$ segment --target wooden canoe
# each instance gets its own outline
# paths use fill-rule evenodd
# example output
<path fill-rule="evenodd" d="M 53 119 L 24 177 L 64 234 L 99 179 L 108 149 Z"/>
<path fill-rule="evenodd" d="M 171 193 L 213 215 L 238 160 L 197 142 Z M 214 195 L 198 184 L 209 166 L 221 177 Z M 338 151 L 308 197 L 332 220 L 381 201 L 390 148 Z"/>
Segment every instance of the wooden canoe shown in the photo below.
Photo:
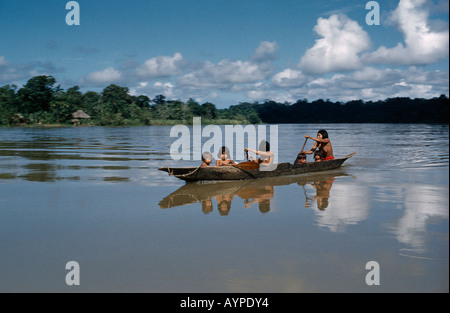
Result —
<path fill-rule="evenodd" d="M 159 170 L 166 172 L 173 176 L 188 182 L 203 181 L 220 181 L 245 180 L 263 178 L 294 175 L 324 171 L 333 170 L 341 167 L 344 162 L 356 154 L 356 152 L 342 158 L 326 161 L 318 162 L 314 162 L 298 165 L 293 165 L 290 163 L 282 163 L 276 164 L 275 169 L 271 170 L 254 169 L 250 170 L 245 169 L 238 166 L 204 167 L 161 167 Z"/>

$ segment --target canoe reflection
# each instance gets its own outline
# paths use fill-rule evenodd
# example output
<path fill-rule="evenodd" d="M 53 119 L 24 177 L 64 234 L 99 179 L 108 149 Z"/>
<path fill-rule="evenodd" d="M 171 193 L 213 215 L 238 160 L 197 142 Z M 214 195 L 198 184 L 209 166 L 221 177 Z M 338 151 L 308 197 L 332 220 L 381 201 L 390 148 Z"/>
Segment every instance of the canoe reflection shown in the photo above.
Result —
<path fill-rule="evenodd" d="M 220 215 L 228 215 L 231 209 L 231 204 L 235 197 L 244 200 L 244 208 L 257 207 L 261 213 L 268 213 L 271 209 L 271 203 L 275 193 L 275 186 L 282 186 L 294 184 L 301 186 L 305 195 L 305 208 L 312 207 L 315 202 L 319 210 L 325 210 L 328 206 L 330 195 L 330 191 L 335 178 L 339 176 L 349 176 L 343 172 L 334 172 L 332 173 L 319 173 L 307 175 L 282 177 L 253 180 L 220 182 L 214 183 L 188 183 L 169 195 L 162 199 L 159 204 L 160 208 L 164 209 L 197 203 L 201 203 L 203 213 L 207 214 L 213 212 L 214 208 L 214 202 L 217 202 L 217 209 Z M 314 197 L 308 196 L 306 189 L 307 184 L 316 190 Z"/>

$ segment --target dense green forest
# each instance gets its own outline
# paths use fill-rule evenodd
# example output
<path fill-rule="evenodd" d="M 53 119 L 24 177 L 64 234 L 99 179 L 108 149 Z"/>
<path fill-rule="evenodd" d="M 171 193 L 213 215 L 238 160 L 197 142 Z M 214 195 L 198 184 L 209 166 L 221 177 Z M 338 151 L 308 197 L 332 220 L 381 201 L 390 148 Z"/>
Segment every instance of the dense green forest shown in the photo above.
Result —
<path fill-rule="evenodd" d="M 33 125 L 71 125 L 75 124 L 109 126 L 152 125 L 164 125 L 182 123 L 192 123 L 193 116 L 201 116 L 203 123 L 228 124 L 289 123 L 449 123 L 449 98 L 443 95 L 438 98 L 428 99 L 393 98 L 375 102 L 358 100 L 344 103 L 320 99 L 310 102 L 306 99 L 291 103 L 280 103 L 269 100 L 263 102 L 243 103 L 218 110 L 214 104 L 208 102 L 201 104 L 192 99 L 185 102 L 178 100 L 169 100 L 163 95 L 157 95 L 152 99 L 144 95 L 136 96 L 130 94 L 128 88 L 112 84 L 103 89 L 101 93 L 90 91 L 82 93 L 77 85 L 64 91 L 52 76 L 37 76 L 32 78 L 21 88 L 8 85 L 0 87 L 0 126 Z M 75 117 L 73 113 L 80 110 L 84 111 L 90 118 Z"/>

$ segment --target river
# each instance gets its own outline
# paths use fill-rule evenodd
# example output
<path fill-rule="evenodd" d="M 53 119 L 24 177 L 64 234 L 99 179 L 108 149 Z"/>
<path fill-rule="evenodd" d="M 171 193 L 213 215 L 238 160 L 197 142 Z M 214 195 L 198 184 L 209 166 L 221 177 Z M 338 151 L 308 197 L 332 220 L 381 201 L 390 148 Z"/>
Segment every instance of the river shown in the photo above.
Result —
<path fill-rule="evenodd" d="M 356 152 L 339 170 L 260 181 L 189 185 L 156 169 L 165 166 L 198 166 L 200 161 L 173 160 L 169 152 L 176 138 L 170 136 L 172 127 L 128 127 L 0 128 L 0 292 L 226 292 L 292 293 L 313 292 L 449 292 L 449 125 L 407 124 L 278 124 L 278 162 L 292 162 L 304 142 L 304 134 L 315 136 L 320 127 L 328 130 L 336 158 Z M 77 261 L 79 284 L 69 285 L 66 278 L 73 268 L 65 266 L 71 261 Z M 313 146 L 310 140 L 305 147 Z"/>

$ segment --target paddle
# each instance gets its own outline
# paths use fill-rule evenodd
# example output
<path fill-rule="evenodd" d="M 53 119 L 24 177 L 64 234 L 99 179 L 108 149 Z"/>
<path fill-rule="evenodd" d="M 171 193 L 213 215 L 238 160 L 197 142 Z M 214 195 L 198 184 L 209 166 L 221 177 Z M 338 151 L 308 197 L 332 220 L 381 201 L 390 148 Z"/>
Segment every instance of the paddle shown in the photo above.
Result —
<path fill-rule="evenodd" d="M 236 165 L 238 168 L 248 170 L 254 170 L 259 168 L 259 164 L 255 162 L 251 161 L 244 161 L 246 162 L 242 162 Z"/>
<path fill-rule="evenodd" d="M 251 177 L 255 179 L 258 178 L 252 173 L 248 172 L 248 170 L 254 170 L 259 168 L 259 164 L 255 162 L 251 161 L 248 160 L 249 156 L 248 155 L 248 150 L 245 150 L 245 153 L 247 161 L 242 162 L 235 165 L 233 165 Z"/>
<path fill-rule="evenodd" d="M 308 139 L 307 137 L 302 148 L 300 152 L 301 153 L 305 152 L 304 151 L 305 146 L 308 140 Z"/>
<path fill-rule="evenodd" d="M 249 157 L 248 150 L 246 149 L 244 149 L 246 158 L 247 161 L 237 164 L 237 167 L 241 169 L 250 170 L 258 169 L 259 167 L 259 163 L 253 161 L 249 161 Z"/>
<path fill-rule="evenodd" d="M 259 166 L 260 165 L 256 163 L 251 161 L 246 161 L 235 165 L 232 165 L 237 168 L 251 177 L 255 179 L 257 178 L 254 174 L 248 171 L 249 170 L 259 169 L 258 168 Z M 254 164 L 251 164 L 252 163 Z"/>

